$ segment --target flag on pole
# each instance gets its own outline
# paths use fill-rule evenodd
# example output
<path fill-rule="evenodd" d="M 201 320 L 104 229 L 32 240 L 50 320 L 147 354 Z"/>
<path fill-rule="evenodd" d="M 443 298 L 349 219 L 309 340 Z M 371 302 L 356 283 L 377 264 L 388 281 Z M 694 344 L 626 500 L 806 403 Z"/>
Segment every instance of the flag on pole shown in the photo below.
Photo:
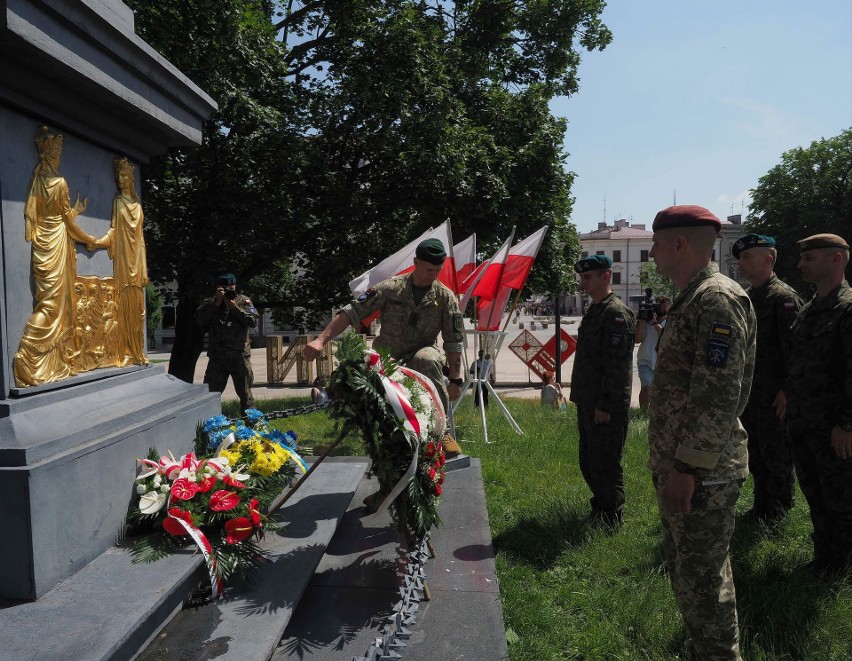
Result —
<path fill-rule="evenodd" d="M 523 288 L 541 245 L 547 230 L 546 225 L 533 234 L 521 241 L 510 249 L 503 270 L 497 295 L 492 300 L 481 300 L 479 305 L 478 330 L 499 330 L 502 317 L 513 289 L 519 290 Z"/>
<path fill-rule="evenodd" d="M 497 296 L 501 282 L 504 269 L 514 234 L 515 228 L 513 227 L 509 237 L 495 254 L 488 262 L 479 280 L 473 288 L 472 295 L 487 300 L 493 299 Z"/>
<path fill-rule="evenodd" d="M 462 287 L 467 278 L 476 270 L 476 234 L 474 233 L 465 240 L 454 246 L 453 250 L 454 264 L 457 288 L 454 290 L 457 295 L 461 295 L 463 291 Z"/>

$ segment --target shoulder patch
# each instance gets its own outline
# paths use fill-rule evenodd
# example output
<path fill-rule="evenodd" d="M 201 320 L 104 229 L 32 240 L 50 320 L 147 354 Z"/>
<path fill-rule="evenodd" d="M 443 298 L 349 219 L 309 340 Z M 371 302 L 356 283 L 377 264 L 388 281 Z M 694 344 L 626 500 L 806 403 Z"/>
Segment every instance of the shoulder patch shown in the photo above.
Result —
<path fill-rule="evenodd" d="M 361 303 L 365 302 L 371 298 L 376 294 L 376 289 L 371 288 L 359 295 L 356 300 Z"/>
<path fill-rule="evenodd" d="M 731 337 L 733 329 L 730 325 L 717 322 L 714 322 L 711 331 L 711 336 L 715 335 L 726 339 Z"/>
<path fill-rule="evenodd" d="M 711 338 L 708 342 L 706 354 L 706 359 L 707 365 L 714 367 L 722 367 L 726 364 L 730 349 L 730 345 L 726 342 L 716 339 Z"/>
<path fill-rule="evenodd" d="M 624 317 L 622 313 L 617 313 L 613 318 L 614 323 L 617 325 L 624 325 L 625 321 Z"/>
<path fill-rule="evenodd" d="M 789 299 L 784 301 L 784 306 L 783 306 L 785 311 L 795 311 L 796 309 L 795 303 L 793 300 Z"/>
<path fill-rule="evenodd" d="M 612 348 L 617 348 L 621 347 L 624 342 L 625 338 L 624 334 L 620 332 L 615 332 L 610 335 L 609 343 Z"/>

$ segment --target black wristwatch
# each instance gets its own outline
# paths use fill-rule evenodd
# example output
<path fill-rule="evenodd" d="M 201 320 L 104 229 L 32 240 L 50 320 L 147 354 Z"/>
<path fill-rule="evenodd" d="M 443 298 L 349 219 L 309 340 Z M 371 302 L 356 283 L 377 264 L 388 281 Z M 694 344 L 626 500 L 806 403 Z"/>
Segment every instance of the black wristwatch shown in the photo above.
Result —
<path fill-rule="evenodd" d="M 674 470 L 682 474 L 695 475 L 697 471 L 697 469 L 681 461 L 682 460 L 675 459 L 673 465 Z"/>
<path fill-rule="evenodd" d="M 456 378 L 449 378 L 449 383 L 460 386 L 464 384 L 464 379 L 460 377 Z"/>

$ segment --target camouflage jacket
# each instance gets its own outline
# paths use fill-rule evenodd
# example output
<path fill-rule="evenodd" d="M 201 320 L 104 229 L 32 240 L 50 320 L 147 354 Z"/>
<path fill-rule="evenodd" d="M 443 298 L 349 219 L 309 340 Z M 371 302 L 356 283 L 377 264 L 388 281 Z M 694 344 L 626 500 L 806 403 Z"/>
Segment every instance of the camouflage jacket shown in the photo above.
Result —
<path fill-rule="evenodd" d="M 661 490 L 676 458 L 699 469 L 695 479 L 708 482 L 742 479 L 748 474 L 747 435 L 738 418 L 746 406 L 755 365 L 756 335 L 755 313 L 747 294 L 736 282 L 720 274 L 714 262 L 696 274 L 675 299 L 658 344 L 658 357 L 649 411 L 650 468 L 659 481 L 657 487 Z"/>
<path fill-rule="evenodd" d="M 381 331 L 374 343 L 375 347 L 387 349 L 394 358 L 403 361 L 410 359 L 418 350 L 431 346 L 437 347 L 437 338 L 440 332 L 443 338 L 445 351 L 459 353 L 462 349 L 464 327 L 456 296 L 450 289 L 436 280 L 418 305 L 414 302 L 411 273 L 389 278 L 359 296 L 343 309 L 353 326 L 357 328 L 360 320 L 368 317 L 377 311 L 381 311 Z"/>
<path fill-rule="evenodd" d="M 793 325 L 795 345 L 792 367 L 784 389 L 788 402 L 787 415 L 791 425 L 803 425 L 803 429 L 817 425 L 832 427 L 839 423 L 852 423 L 852 288 L 844 281 L 836 288 L 823 298 L 814 297 L 802 308 Z"/>
<path fill-rule="evenodd" d="M 212 358 L 221 357 L 234 352 L 241 353 L 246 356 L 250 356 L 250 342 L 248 338 L 248 329 L 257 327 L 258 319 L 258 313 L 250 299 L 240 293 L 235 300 L 237 308 L 229 311 L 224 300 L 220 305 L 216 305 L 213 298 L 206 299 L 196 310 L 196 323 L 208 329 L 208 355 Z"/>
<path fill-rule="evenodd" d="M 610 293 L 600 302 L 590 306 L 580 324 L 572 374 L 570 400 L 581 406 L 593 407 L 608 413 L 620 412 L 629 408 L 632 388 L 632 364 L 635 328 L 635 315 L 614 293 Z"/>
<path fill-rule="evenodd" d="M 755 367 L 750 402 L 770 406 L 783 386 L 790 369 L 794 341 L 791 326 L 802 306 L 802 301 L 794 289 L 782 281 L 773 273 L 767 282 L 757 287 L 753 286 L 746 290 L 754 306 L 757 322 L 757 345 Z"/>

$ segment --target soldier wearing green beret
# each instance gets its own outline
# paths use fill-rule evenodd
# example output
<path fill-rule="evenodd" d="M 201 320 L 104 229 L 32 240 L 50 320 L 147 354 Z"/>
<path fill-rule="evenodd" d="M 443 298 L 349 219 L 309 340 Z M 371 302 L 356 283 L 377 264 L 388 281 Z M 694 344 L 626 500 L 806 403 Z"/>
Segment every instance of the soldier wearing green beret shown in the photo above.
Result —
<path fill-rule="evenodd" d="M 429 377 L 434 382 L 446 409 L 450 401 L 458 397 L 463 380 L 461 376 L 461 356 L 464 326 L 456 295 L 437 279 L 446 258 L 446 250 L 439 239 L 426 239 L 416 247 L 413 271 L 384 281 L 360 295 L 340 312 L 316 339 L 306 345 L 305 358 L 311 361 L 318 356 L 327 342 L 340 334 L 351 325 L 357 327 L 361 320 L 381 310 L 381 331 L 372 346 L 385 349 L 397 360 Z M 443 443 L 448 457 L 460 454 L 460 446 L 448 436 Z M 450 386 L 445 385 L 443 370 L 445 359 L 449 372 Z M 443 338 L 443 352 L 438 346 L 437 340 L 439 333 Z"/>
<path fill-rule="evenodd" d="M 611 290 L 612 260 L 604 255 L 594 255 L 577 262 L 574 268 L 579 275 L 581 289 L 593 299 L 579 327 L 571 385 L 570 401 L 576 402 L 579 434 L 579 463 L 582 474 L 591 491 L 592 517 L 612 530 L 622 523 L 625 498 L 623 471 L 621 463 L 626 437 L 632 385 L 632 363 L 635 327 L 635 316 Z"/>
<path fill-rule="evenodd" d="M 849 245 L 842 237 L 832 234 L 817 234 L 798 242 L 800 253 L 798 267 L 806 281 L 816 285 L 816 294 L 801 309 L 792 327 L 795 342 L 791 369 L 784 388 L 787 424 L 791 437 L 794 459 L 800 486 L 809 506 L 813 527 L 814 560 L 811 567 L 821 576 L 850 571 L 852 567 L 852 414 L 852 290 L 843 275 L 850 259 Z"/>
<path fill-rule="evenodd" d="M 214 296 L 205 300 L 196 310 L 196 323 L 208 330 L 208 355 L 209 359 L 203 382 L 214 392 L 224 392 L 228 379 L 232 378 L 242 411 L 255 406 L 251 388 L 253 381 L 253 373 L 250 360 L 251 352 L 248 330 L 257 326 L 258 314 L 251 300 L 236 290 L 237 281 L 233 274 L 227 273 L 218 277 Z"/>
<path fill-rule="evenodd" d="M 732 255 L 738 259 L 740 275 L 752 283 L 747 292 L 755 309 L 757 324 L 757 340 L 755 370 L 749 400 L 741 420 L 748 434 L 749 469 L 754 483 L 754 504 L 750 514 L 763 522 L 773 524 L 780 520 L 794 504 L 795 482 L 792 453 L 786 428 L 778 416 L 780 400 L 779 394 L 789 373 L 793 352 L 793 337 L 791 326 L 803 302 L 793 288 L 779 279 L 773 271 L 777 256 L 774 238 L 756 234 L 746 234 L 732 245 Z"/>
<path fill-rule="evenodd" d="M 747 403 L 754 369 L 756 338 L 754 309 L 747 294 L 736 282 L 721 274 L 711 258 L 722 223 L 711 211 L 696 205 L 680 205 L 661 210 L 653 222 L 652 256 L 660 273 L 670 278 L 679 289 L 659 341 L 653 393 L 650 401 L 648 435 L 651 470 L 659 505 L 667 564 L 675 598 L 690 637 L 686 644 L 692 659 L 740 661 L 736 604 L 729 552 L 735 521 L 736 504 L 742 483 L 748 474 L 747 435 L 739 419 Z"/>

